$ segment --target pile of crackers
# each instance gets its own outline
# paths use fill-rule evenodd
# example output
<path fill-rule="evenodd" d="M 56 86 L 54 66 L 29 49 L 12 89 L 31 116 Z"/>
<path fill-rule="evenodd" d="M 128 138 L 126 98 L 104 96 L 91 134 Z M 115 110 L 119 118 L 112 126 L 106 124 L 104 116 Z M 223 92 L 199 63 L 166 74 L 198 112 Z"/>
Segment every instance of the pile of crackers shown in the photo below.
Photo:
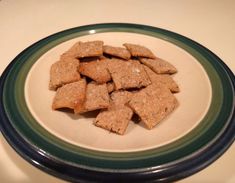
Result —
<path fill-rule="evenodd" d="M 135 44 L 127 43 L 123 44 L 124 47 L 117 47 L 105 45 L 103 41 L 98 41 L 78 42 L 60 56 L 60 60 L 56 62 L 51 66 L 50 73 L 50 78 L 49 89 L 56 91 L 52 105 L 52 109 L 57 110 L 57 109 L 66 108 L 72 109 L 76 115 L 90 111 L 99 110 L 99 113 L 94 121 L 94 125 L 116 133 L 123 135 L 134 114 L 138 116 L 148 129 L 152 129 L 156 125 L 165 118 L 179 105 L 174 93 L 180 92 L 177 84 L 173 79 L 171 75 L 177 72 L 177 69 L 170 63 L 162 59 L 155 56 L 151 50 L 144 46 Z"/>

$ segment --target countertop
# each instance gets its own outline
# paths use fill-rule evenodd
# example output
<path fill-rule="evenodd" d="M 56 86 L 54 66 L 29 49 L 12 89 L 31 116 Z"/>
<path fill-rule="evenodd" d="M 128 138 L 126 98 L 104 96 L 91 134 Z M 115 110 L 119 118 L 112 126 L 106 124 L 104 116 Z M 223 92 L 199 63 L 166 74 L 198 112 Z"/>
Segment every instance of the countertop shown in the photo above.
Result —
<path fill-rule="evenodd" d="M 235 38 L 235 1 L 231 0 L 226 0 L 222 1 L 218 0 L 180 0 L 176 1 L 164 0 L 128 0 L 124 1 L 106 0 L 88 0 L 84 1 L 80 0 L 43 0 L 39 1 L 31 0 L 23 0 L 19 1 L 7 0 L 0 0 L 0 73 L 2 73 L 11 60 L 24 49 L 33 43 L 47 36 L 62 30 L 83 25 L 98 23 L 118 22 L 143 24 L 158 27 L 172 31 L 193 39 L 208 48 L 221 58 L 230 68 L 235 73 L 235 56 L 234 52 Z M 19 156 L 10 146 L 0 133 L 0 179 L 2 183 L 9 183 L 20 182 L 24 183 L 31 182 L 52 182 L 66 182 L 43 172 L 31 165 Z M 201 182 L 206 183 L 212 182 L 235 183 L 235 142 L 221 157 L 212 164 L 203 170 L 191 176 L 180 181 L 187 183 Z"/>

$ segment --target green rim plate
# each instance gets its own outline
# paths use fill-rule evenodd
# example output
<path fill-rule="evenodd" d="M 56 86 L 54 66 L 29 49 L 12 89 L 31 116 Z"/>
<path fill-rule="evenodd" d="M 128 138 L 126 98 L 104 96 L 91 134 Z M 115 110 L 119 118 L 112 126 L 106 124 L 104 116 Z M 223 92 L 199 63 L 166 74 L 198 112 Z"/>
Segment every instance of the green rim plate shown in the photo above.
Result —
<path fill-rule="evenodd" d="M 179 170 L 178 164 L 186 165 L 190 159 L 200 158 L 201 153 L 207 151 L 213 145 L 221 139 L 228 128 L 232 125 L 234 131 L 234 120 L 233 116 L 234 110 L 234 76 L 221 60 L 210 51 L 199 44 L 185 37 L 169 31 L 149 26 L 133 24 L 113 23 L 108 24 L 97 24 L 79 27 L 63 31 L 52 35 L 39 41 L 23 51 L 10 64 L 1 77 L 1 119 L 1 130 L 12 146 L 25 158 L 35 165 L 32 161 L 36 161 L 34 156 L 41 156 L 47 159 L 44 164 L 40 162 L 37 166 L 56 175 L 70 180 L 91 179 L 87 174 L 81 175 L 80 174 L 72 175 L 72 169 L 86 170 L 90 175 L 94 174 L 99 177 L 109 174 L 113 176 L 120 174 L 120 177 L 125 174 L 126 178 L 141 176 L 144 179 L 155 179 L 159 176 L 166 177 L 170 179 L 172 172 Z M 95 29 L 95 33 L 114 32 L 124 32 L 141 34 L 150 36 L 161 39 L 177 46 L 183 49 L 194 57 L 204 68 L 210 80 L 212 91 L 212 100 L 208 112 L 198 125 L 186 135 L 175 141 L 157 148 L 134 152 L 103 152 L 76 146 L 66 142 L 50 133 L 37 122 L 27 107 L 24 88 L 27 75 L 33 65 L 39 58 L 42 55 L 52 48 L 68 40 L 93 33 Z M 221 153 L 221 150 L 210 154 L 211 158 L 207 157 L 207 163 L 199 163 L 191 168 L 187 174 L 176 177 L 176 179 L 190 174 L 205 166 Z M 70 173 L 62 173 L 58 170 L 61 165 L 66 166 L 70 169 Z M 235 132 L 233 133 L 227 142 L 223 144 L 224 149 L 233 142 Z M 24 146 L 28 147 L 33 152 L 28 152 L 17 146 L 24 141 Z M 62 164 L 49 169 L 50 162 Z M 152 170 L 161 170 L 161 174 Z M 169 167 L 175 167 L 171 170 Z M 18 140 L 14 140 L 17 136 Z M 133 176 L 126 176 L 130 174 Z M 15 134 L 12 134 L 13 130 Z"/>

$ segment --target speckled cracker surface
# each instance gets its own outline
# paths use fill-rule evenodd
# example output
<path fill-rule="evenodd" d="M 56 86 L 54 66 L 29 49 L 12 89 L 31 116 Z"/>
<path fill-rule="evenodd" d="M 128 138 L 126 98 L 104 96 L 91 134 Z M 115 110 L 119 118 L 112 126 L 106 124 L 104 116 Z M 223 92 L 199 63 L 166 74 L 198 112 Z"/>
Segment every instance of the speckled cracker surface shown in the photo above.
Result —
<path fill-rule="evenodd" d="M 111 80 L 111 76 L 107 69 L 108 67 L 108 63 L 107 59 L 101 59 L 103 60 L 99 60 L 87 62 L 81 62 L 79 68 L 79 70 L 80 74 L 84 75 L 92 79 L 98 83 L 103 84 L 101 83 L 105 83 Z"/>
<path fill-rule="evenodd" d="M 131 97 L 134 95 L 130 92 L 126 91 L 115 91 L 111 94 L 111 98 L 113 105 L 118 106 L 123 106 L 128 103 L 131 99 Z"/>
<path fill-rule="evenodd" d="M 86 96 L 86 98 L 84 104 L 83 109 L 84 110 L 78 112 L 83 112 L 91 111 L 99 109 L 108 108 L 110 104 L 110 99 L 107 88 L 106 84 L 97 84 L 93 82 L 92 82 L 87 85 Z M 77 113 L 78 111 L 75 110 L 75 113 Z"/>
<path fill-rule="evenodd" d="M 115 89 L 117 90 L 121 89 L 136 88 L 140 88 L 147 85 L 151 84 L 151 82 L 146 72 L 141 64 L 140 65 L 138 61 L 121 61 L 117 59 L 111 59 L 108 69 L 110 73 L 112 78 L 115 85 Z"/>
<path fill-rule="evenodd" d="M 157 85 L 153 84 L 155 85 L 150 85 L 138 92 L 133 94 L 131 101 L 130 100 L 129 105 L 133 110 L 141 119 L 144 123 L 148 129 L 151 129 L 167 116 L 178 106 L 178 102 L 174 95 L 172 94 L 168 88 L 160 84 L 161 85 Z"/>
<path fill-rule="evenodd" d="M 145 69 L 153 85 L 154 84 L 158 84 L 160 83 L 166 86 L 170 89 L 171 92 L 176 93 L 180 91 L 179 86 L 177 84 L 169 74 L 157 74 L 148 67 L 146 66 L 144 66 Z"/>
<path fill-rule="evenodd" d="M 76 109 L 74 108 L 79 108 L 84 105 L 83 104 L 85 100 L 86 88 L 86 83 L 85 79 L 84 79 L 79 80 L 79 81 L 68 84 L 65 85 L 59 88 L 58 89 L 54 98 L 52 106 L 53 109 L 65 108 Z"/>
<path fill-rule="evenodd" d="M 111 104 L 109 108 L 107 110 L 101 111 L 97 117 L 94 122 L 95 125 L 110 131 L 115 132 L 122 135 L 124 134 L 133 114 L 133 113 L 132 109 L 125 105 L 126 104 L 131 100 L 132 94 L 131 92 L 125 91 L 116 91 L 111 94 Z"/>
<path fill-rule="evenodd" d="M 140 58 L 140 62 L 145 65 L 152 69 L 152 70 L 158 74 L 173 74 L 177 72 L 177 70 L 173 65 L 168 62 L 164 60 L 159 58 L 151 59 L 144 58 Z"/>
<path fill-rule="evenodd" d="M 124 134 L 133 114 L 133 111 L 128 107 L 124 106 L 122 107 L 114 108 L 100 112 L 93 123 L 97 126 L 113 132 L 115 132 L 121 135 L 123 135 Z"/>
<path fill-rule="evenodd" d="M 113 82 L 109 82 L 105 84 L 107 84 L 108 93 L 110 93 L 114 91 L 115 89 L 114 83 Z"/>
<path fill-rule="evenodd" d="M 128 43 L 124 43 L 126 44 L 123 44 L 131 54 L 132 56 L 137 57 L 155 58 L 155 56 L 150 49 L 146 48 L 145 46 L 134 44 Z"/>
<path fill-rule="evenodd" d="M 103 53 L 103 41 L 94 41 L 82 42 L 78 41 L 80 42 L 75 43 L 70 49 L 60 56 L 63 58 L 64 57 L 80 58 L 89 57 L 101 56 Z"/>
<path fill-rule="evenodd" d="M 51 67 L 50 72 L 50 76 L 49 89 L 54 90 L 63 85 L 66 84 L 77 81 L 80 79 L 80 74 L 78 73 L 79 61 L 79 60 L 71 58 L 66 58 L 68 59 L 61 60 L 54 63 Z"/>
<path fill-rule="evenodd" d="M 103 52 L 109 55 L 121 58 L 126 60 L 130 59 L 131 55 L 129 51 L 127 49 L 120 47 L 115 47 L 107 45 L 106 45 L 104 46 L 103 47 Z"/>

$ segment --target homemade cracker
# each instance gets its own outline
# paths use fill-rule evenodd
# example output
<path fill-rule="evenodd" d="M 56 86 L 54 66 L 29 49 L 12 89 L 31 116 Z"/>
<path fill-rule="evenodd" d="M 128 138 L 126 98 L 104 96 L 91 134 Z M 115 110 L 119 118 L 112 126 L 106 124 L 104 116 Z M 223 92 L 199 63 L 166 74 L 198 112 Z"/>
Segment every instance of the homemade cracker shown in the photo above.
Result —
<path fill-rule="evenodd" d="M 79 67 L 79 71 L 81 74 L 86 76 L 92 79 L 98 83 L 103 84 L 101 83 L 105 83 L 111 80 L 111 76 L 109 72 L 108 71 L 108 63 L 107 59 L 101 59 L 103 60 L 99 60 L 87 62 L 81 62 Z"/>
<path fill-rule="evenodd" d="M 134 44 L 128 43 L 124 43 L 126 44 L 123 44 L 131 54 L 132 56 L 137 57 L 155 58 L 155 56 L 150 49 L 146 48 L 145 46 Z"/>
<path fill-rule="evenodd" d="M 146 72 L 141 64 L 137 61 L 121 61 L 117 59 L 111 59 L 110 63 L 109 64 L 108 69 L 110 73 L 112 78 L 115 85 L 115 89 L 117 90 L 122 89 L 136 88 L 140 88 L 147 85 L 151 84 L 151 82 Z"/>
<path fill-rule="evenodd" d="M 153 85 L 154 84 L 158 84 L 160 83 L 168 87 L 172 93 L 176 93 L 180 91 L 179 88 L 179 86 L 177 84 L 169 74 L 157 74 L 148 67 L 146 66 L 144 66 L 145 69 Z"/>
<path fill-rule="evenodd" d="M 96 110 L 99 109 L 108 108 L 110 104 L 110 100 L 106 84 L 97 84 L 93 82 L 87 84 L 86 95 L 86 97 L 83 108 L 82 110 L 78 111 L 75 108 L 75 113 L 79 113 Z"/>
<path fill-rule="evenodd" d="M 52 109 L 67 108 L 73 109 L 75 108 L 79 109 L 83 104 L 85 100 L 86 90 L 86 80 L 84 79 L 79 80 L 79 81 L 64 85 L 61 87 L 57 89 L 56 94 L 53 101 L 52 108 Z"/>
<path fill-rule="evenodd" d="M 121 58 L 126 60 L 130 59 L 131 55 L 129 51 L 127 49 L 120 47 L 115 47 L 107 45 L 106 45 L 104 46 L 103 47 L 103 52 L 109 55 Z"/>
<path fill-rule="evenodd" d="M 131 92 L 125 91 L 116 91 L 111 94 L 111 104 L 109 108 L 107 110 L 101 111 L 97 117 L 94 122 L 95 125 L 110 131 L 123 135 L 132 117 L 133 113 L 132 109 L 125 105 L 126 104 L 130 101 L 132 94 Z"/>
<path fill-rule="evenodd" d="M 118 134 L 122 135 L 124 134 L 133 114 L 133 112 L 130 108 L 126 106 L 122 106 L 122 107 L 113 108 L 108 110 L 101 111 L 96 118 L 94 122 L 95 125 L 99 127 L 103 128 L 110 131 L 118 133 Z"/>
<path fill-rule="evenodd" d="M 50 71 L 50 76 L 49 89 L 52 90 L 56 90 L 57 88 L 62 86 L 62 85 L 77 81 L 80 79 L 80 74 L 78 73 L 79 61 L 79 60 L 72 58 L 67 58 L 66 60 L 62 60 L 58 61 L 53 64 L 52 65 Z"/>
<path fill-rule="evenodd" d="M 161 84 L 158 85 L 154 84 L 155 85 L 150 85 L 136 93 L 134 93 L 129 104 L 129 105 L 134 112 L 139 116 L 144 123 L 148 129 L 151 129 L 167 116 L 178 106 L 178 102 L 174 95 L 172 94 L 168 88 Z"/>
<path fill-rule="evenodd" d="M 81 58 L 88 57 L 92 57 L 101 56 L 103 53 L 103 41 L 94 41 L 82 42 L 78 41 L 80 42 L 75 43 L 70 49 L 60 56 L 63 58 L 64 57 Z"/>
<path fill-rule="evenodd" d="M 140 62 L 152 69 L 152 70 L 158 74 L 173 74 L 177 72 L 177 70 L 173 65 L 166 61 L 162 59 L 158 58 L 152 59 L 144 58 L 140 58 Z"/>

